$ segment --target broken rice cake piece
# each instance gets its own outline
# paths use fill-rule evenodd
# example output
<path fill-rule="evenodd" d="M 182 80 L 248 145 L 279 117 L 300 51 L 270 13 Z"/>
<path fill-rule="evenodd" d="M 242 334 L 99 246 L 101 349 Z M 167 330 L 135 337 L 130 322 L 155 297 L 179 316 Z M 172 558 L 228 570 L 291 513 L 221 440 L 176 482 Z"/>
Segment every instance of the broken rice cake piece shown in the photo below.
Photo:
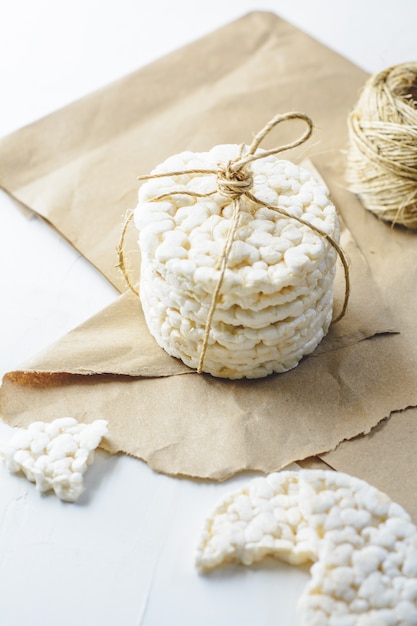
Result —
<path fill-rule="evenodd" d="M 71 417 L 58 418 L 50 423 L 40 421 L 34 422 L 27 429 L 19 428 L 9 442 L 0 442 L 0 457 L 10 472 L 24 474 L 28 480 L 35 483 L 38 490 L 43 493 L 52 489 L 62 501 L 75 502 L 84 490 L 83 475 L 94 459 L 94 451 L 98 446 L 102 438 L 107 432 L 107 420 L 97 420 L 89 424 L 78 423 L 76 419 Z"/>
<path fill-rule="evenodd" d="M 203 573 L 230 561 L 250 565 L 269 555 L 295 565 L 312 563 L 310 580 L 299 602 L 303 623 L 308 626 L 417 626 L 417 529 L 404 509 L 384 494 L 364 481 L 332 470 L 281 471 L 257 479 L 223 499 L 205 522 L 197 547 L 196 566 Z"/>

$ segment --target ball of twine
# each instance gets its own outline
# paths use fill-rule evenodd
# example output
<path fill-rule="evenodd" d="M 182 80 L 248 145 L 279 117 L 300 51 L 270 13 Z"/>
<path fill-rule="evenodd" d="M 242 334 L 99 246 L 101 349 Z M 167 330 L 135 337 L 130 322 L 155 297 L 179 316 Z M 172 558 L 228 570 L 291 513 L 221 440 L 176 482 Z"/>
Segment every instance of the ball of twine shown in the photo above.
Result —
<path fill-rule="evenodd" d="M 403 63 L 389 68 L 370 77 L 363 87 L 355 108 L 348 117 L 349 145 L 347 156 L 346 177 L 350 190 L 357 194 L 366 208 L 383 220 L 417 230 L 417 63 Z"/>

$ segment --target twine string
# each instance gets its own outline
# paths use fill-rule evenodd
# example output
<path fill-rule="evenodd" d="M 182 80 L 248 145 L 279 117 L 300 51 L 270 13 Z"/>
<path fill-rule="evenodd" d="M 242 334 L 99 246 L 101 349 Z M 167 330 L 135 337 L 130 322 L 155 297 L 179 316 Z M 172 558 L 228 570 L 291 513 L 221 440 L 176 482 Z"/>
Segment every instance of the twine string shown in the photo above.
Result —
<path fill-rule="evenodd" d="M 278 114 L 267 123 L 255 136 L 247 152 L 244 155 L 244 144 L 241 145 L 239 156 L 223 165 L 219 164 L 217 169 L 193 169 L 177 171 L 162 172 L 139 176 L 138 180 L 144 181 L 157 178 L 187 175 L 216 175 L 217 188 L 203 194 L 192 191 L 172 191 L 158 195 L 149 201 L 156 202 L 173 195 L 185 195 L 197 198 L 208 197 L 218 192 L 226 198 L 222 209 L 231 204 L 233 208 L 231 223 L 218 264 L 219 274 L 212 296 L 206 321 L 197 370 L 197 374 L 202 372 L 204 361 L 208 346 L 213 316 L 215 312 L 224 278 L 231 249 L 237 233 L 242 206 L 241 201 L 244 196 L 254 204 L 260 205 L 277 212 L 285 218 L 294 220 L 306 227 L 325 239 L 334 248 L 342 263 L 344 271 L 345 287 L 344 301 L 340 313 L 332 320 L 332 324 L 341 320 L 346 312 L 350 292 L 349 269 L 345 256 L 341 248 L 331 236 L 299 217 L 292 215 L 283 209 L 263 202 L 251 193 L 253 185 L 253 177 L 250 165 L 253 161 L 277 154 L 296 147 L 302 144 L 311 136 L 313 129 L 313 123 L 307 115 L 297 112 L 291 112 L 283 114 Z M 306 128 L 304 132 L 292 142 L 271 149 L 256 153 L 261 143 L 270 132 L 278 125 L 289 120 L 300 120 L 305 122 Z M 117 249 L 119 261 L 118 266 L 122 272 L 129 288 L 138 296 L 138 292 L 132 284 L 127 270 L 124 250 L 124 242 L 127 228 L 133 217 L 133 212 L 127 216 L 123 227 L 121 239 Z"/>
<path fill-rule="evenodd" d="M 233 200 L 233 206 L 232 225 L 228 232 L 224 248 L 220 259 L 219 276 L 215 288 L 213 292 L 205 326 L 202 344 L 200 351 L 199 362 L 197 368 L 197 373 L 201 373 L 203 370 L 203 365 L 208 346 L 209 337 L 210 333 L 213 316 L 216 309 L 221 287 L 222 286 L 229 256 L 238 226 L 240 215 L 240 208 L 239 199 L 237 198 Z"/>
<path fill-rule="evenodd" d="M 278 114 L 267 123 L 263 129 L 260 130 L 254 138 L 246 156 L 241 157 L 234 163 L 238 168 L 258 159 L 264 158 L 271 155 L 276 155 L 282 152 L 296 147 L 304 143 L 309 139 L 313 131 L 313 121 L 306 115 L 299 112 L 291 112 L 283 114 Z M 278 125 L 283 122 L 297 119 L 305 121 L 307 128 L 303 134 L 292 142 L 255 154 L 256 151 L 265 137 Z"/>
<path fill-rule="evenodd" d="M 126 283 L 130 290 L 137 296 L 139 296 L 139 292 L 133 284 L 131 280 L 130 275 L 128 269 L 127 261 L 125 251 L 125 240 L 128 228 L 134 216 L 134 210 L 129 210 L 125 217 L 119 242 L 116 248 L 118 258 L 118 262 L 115 269 L 119 269 L 122 273 Z"/>
<path fill-rule="evenodd" d="M 350 293 L 350 285 L 349 266 L 347 260 L 343 251 L 336 241 L 329 235 L 312 224 L 297 216 L 291 214 L 281 208 L 272 206 L 266 203 L 247 192 L 247 197 L 251 200 L 269 209 L 277 212 L 281 215 L 290 219 L 292 219 L 305 226 L 320 236 L 326 239 L 329 244 L 334 248 L 343 266 L 345 286 L 344 298 L 341 309 L 337 316 L 333 318 L 331 323 L 334 324 L 340 321 L 345 316 L 348 304 Z"/>

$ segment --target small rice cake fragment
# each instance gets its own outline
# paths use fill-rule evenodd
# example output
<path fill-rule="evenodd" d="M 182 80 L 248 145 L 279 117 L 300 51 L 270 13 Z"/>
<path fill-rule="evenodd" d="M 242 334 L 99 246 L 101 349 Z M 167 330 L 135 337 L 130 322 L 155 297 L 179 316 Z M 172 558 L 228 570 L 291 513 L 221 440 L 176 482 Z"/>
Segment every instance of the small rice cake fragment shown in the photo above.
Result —
<path fill-rule="evenodd" d="M 91 423 L 79 423 L 74 417 L 62 417 L 50 422 L 35 421 L 26 429 L 18 428 L 9 442 L 0 442 L 0 458 L 5 464 L 11 473 L 22 473 L 30 481 L 36 484 L 36 488 L 42 493 L 52 490 L 63 501 L 72 502 L 76 501 L 84 490 L 83 475 L 94 459 L 94 452 L 103 437 L 107 432 L 107 420 L 96 420 Z"/>

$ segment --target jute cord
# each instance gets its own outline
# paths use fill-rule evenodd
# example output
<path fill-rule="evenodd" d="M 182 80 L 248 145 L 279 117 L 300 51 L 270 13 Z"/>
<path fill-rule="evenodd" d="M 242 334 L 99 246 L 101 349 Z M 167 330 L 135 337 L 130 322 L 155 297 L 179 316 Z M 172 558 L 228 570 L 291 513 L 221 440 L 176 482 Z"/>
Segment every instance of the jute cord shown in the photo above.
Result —
<path fill-rule="evenodd" d="M 413 229 L 417 229 L 417 63 L 405 63 L 388 68 L 370 77 L 363 87 L 357 103 L 348 118 L 349 142 L 346 167 L 346 179 L 350 189 L 359 196 L 365 208 L 386 221 Z"/>
<path fill-rule="evenodd" d="M 119 242 L 118 246 L 116 248 L 118 258 L 118 262 L 115 268 L 121 270 L 126 283 L 130 290 L 137 296 L 139 296 L 139 292 L 133 284 L 130 277 L 126 255 L 125 250 L 125 240 L 127 232 L 129 225 L 132 220 L 134 216 L 134 211 L 130 209 L 127 213 L 125 217 Z"/>
<path fill-rule="evenodd" d="M 261 131 L 256 134 L 247 152 L 243 155 L 244 145 L 240 146 L 240 156 L 224 165 L 219 165 L 217 170 L 207 169 L 192 169 L 151 174 L 138 177 L 139 181 L 144 181 L 157 178 L 178 176 L 187 174 L 202 175 L 214 174 L 217 178 L 217 188 L 210 192 L 202 194 L 196 192 L 178 191 L 172 191 L 154 197 L 150 201 L 157 202 L 173 195 L 186 195 L 198 198 L 211 196 L 219 192 L 226 198 L 221 210 L 232 203 L 233 210 L 231 223 L 221 255 L 217 263 L 219 274 L 217 282 L 213 292 L 205 325 L 197 372 L 202 373 L 205 356 L 207 351 L 213 316 L 215 312 L 224 278 L 230 253 L 239 225 L 239 219 L 242 208 L 241 200 L 244 196 L 253 203 L 277 212 L 285 218 L 293 220 L 306 227 L 325 239 L 335 250 L 343 266 L 345 285 L 344 301 L 340 313 L 332 320 L 332 324 L 341 320 L 346 313 L 350 292 L 350 284 L 348 263 L 342 250 L 335 240 L 329 235 L 301 218 L 292 215 L 282 208 L 270 205 L 262 201 L 252 194 L 253 179 L 250 163 L 258 159 L 277 154 L 303 144 L 311 136 L 313 129 L 313 124 L 310 118 L 303 113 L 292 112 L 284 114 L 279 114 L 269 121 Z M 260 144 L 275 126 L 285 121 L 297 119 L 306 122 L 306 129 L 302 135 L 293 141 L 281 146 L 255 154 Z M 117 266 L 122 272 L 128 286 L 137 296 L 139 293 L 132 283 L 127 268 L 127 260 L 124 251 L 125 238 L 128 226 L 133 218 L 133 211 L 126 216 L 117 250 L 119 262 Z"/>

